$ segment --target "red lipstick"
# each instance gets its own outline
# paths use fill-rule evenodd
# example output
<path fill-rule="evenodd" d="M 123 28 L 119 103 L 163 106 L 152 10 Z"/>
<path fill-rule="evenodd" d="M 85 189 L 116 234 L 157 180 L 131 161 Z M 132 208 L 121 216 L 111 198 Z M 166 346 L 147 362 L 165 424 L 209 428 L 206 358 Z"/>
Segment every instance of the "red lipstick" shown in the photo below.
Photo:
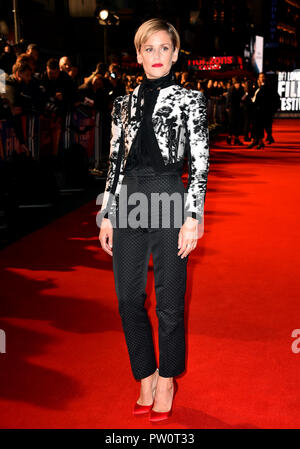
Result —
<path fill-rule="evenodd" d="M 153 64 L 152 67 L 160 67 L 163 65 L 160 63 L 156 63 L 158 64 Z"/>

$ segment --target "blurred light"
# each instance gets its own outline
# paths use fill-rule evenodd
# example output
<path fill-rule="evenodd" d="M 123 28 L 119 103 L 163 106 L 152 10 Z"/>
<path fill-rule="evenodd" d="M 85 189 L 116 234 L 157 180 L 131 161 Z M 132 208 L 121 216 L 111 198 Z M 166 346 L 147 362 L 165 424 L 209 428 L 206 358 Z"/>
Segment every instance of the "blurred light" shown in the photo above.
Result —
<path fill-rule="evenodd" d="M 197 24 L 198 23 L 200 11 L 190 11 L 190 24 L 193 25 Z"/>
<path fill-rule="evenodd" d="M 105 10 L 101 10 L 99 16 L 102 20 L 106 20 L 108 16 L 109 15 L 108 10 L 104 9 Z"/>
<path fill-rule="evenodd" d="M 280 29 L 284 31 L 292 34 L 296 34 L 296 27 L 291 26 L 287 24 L 282 23 L 278 23 L 277 28 L 278 29 Z"/>

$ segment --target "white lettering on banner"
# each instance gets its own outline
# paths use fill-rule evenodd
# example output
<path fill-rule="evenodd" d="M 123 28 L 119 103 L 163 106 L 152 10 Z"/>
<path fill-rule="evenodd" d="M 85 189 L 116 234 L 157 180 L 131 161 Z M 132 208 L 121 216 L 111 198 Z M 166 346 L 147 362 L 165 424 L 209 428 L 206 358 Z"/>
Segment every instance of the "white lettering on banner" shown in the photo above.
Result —
<path fill-rule="evenodd" d="M 300 71 L 296 71 L 292 72 L 278 72 L 278 85 L 277 90 L 281 100 L 281 111 L 300 111 Z"/>
<path fill-rule="evenodd" d="M 299 111 L 300 109 L 300 98 L 281 98 L 281 111 Z"/>

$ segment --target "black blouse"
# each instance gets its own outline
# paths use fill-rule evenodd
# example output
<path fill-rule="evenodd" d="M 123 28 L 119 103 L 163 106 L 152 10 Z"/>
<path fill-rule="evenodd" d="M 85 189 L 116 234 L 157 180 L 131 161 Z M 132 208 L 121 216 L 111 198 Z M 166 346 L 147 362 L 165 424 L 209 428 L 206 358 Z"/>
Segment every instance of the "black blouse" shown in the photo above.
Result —
<path fill-rule="evenodd" d="M 167 87 L 175 83 L 175 78 L 172 69 L 171 69 L 168 74 L 156 79 L 151 79 L 144 76 L 143 80 L 139 89 L 137 104 L 137 113 L 138 117 L 141 117 L 141 123 L 138 131 L 130 149 L 129 155 L 126 163 L 125 172 L 135 168 L 151 167 L 160 172 L 165 171 L 165 165 L 157 141 L 153 128 L 152 117 L 154 109 L 159 92 L 160 89 Z M 142 118 L 140 106 L 142 95 L 144 99 Z"/>

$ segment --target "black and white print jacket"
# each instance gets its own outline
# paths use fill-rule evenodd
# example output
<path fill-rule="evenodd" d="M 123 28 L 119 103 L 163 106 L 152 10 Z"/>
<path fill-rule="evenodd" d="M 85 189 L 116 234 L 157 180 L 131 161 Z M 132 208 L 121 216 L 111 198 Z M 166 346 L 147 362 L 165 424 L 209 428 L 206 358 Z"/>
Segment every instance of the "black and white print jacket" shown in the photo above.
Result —
<path fill-rule="evenodd" d="M 202 92 L 194 90 L 189 90 L 175 84 L 160 90 L 157 98 L 152 117 L 154 131 L 165 165 L 179 162 L 184 159 L 187 150 L 188 154 L 189 174 L 186 192 L 185 212 L 201 221 L 204 211 L 204 205 L 209 167 L 209 148 L 206 100 Z M 124 171 L 131 146 L 140 126 L 141 120 L 137 120 L 136 109 L 138 91 L 141 85 L 138 85 L 131 94 L 117 97 L 114 101 L 112 112 L 112 117 L 109 165 L 102 205 L 99 215 L 103 217 L 107 212 L 109 217 L 115 213 L 117 206 L 116 198 L 119 195 L 124 175 Z M 143 107 L 143 97 L 141 103 L 141 112 Z"/>

